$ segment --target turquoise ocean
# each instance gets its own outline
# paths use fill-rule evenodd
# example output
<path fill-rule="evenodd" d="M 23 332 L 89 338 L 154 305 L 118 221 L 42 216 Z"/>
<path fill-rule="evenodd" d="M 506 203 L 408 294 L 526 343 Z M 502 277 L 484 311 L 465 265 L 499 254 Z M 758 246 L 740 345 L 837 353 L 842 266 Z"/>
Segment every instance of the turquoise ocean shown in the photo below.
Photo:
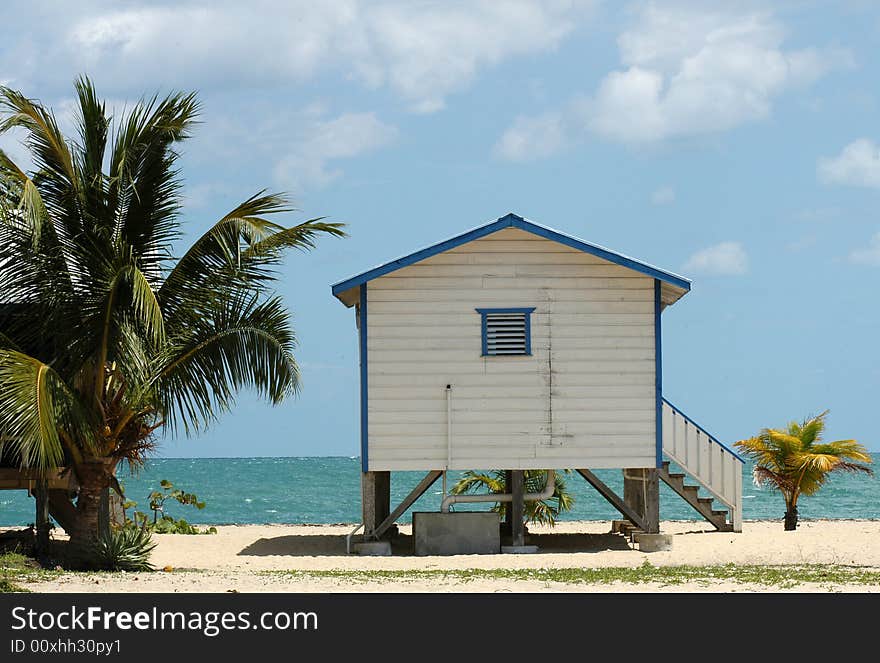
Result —
<path fill-rule="evenodd" d="M 150 460 L 137 476 L 130 476 L 126 468 L 119 471 L 127 498 L 137 502 L 139 510 L 148 511 L 148 494 L 165 478 L 185 491 L 195 493 L 207 504 L 203 510 L 171 504 L 166 509 L 169 514 L 202 524 L 311 523 L 315 524 L 358 523 L 360 515 L 360 460 L 356 457 L 260 457 L 254 458 L 183 459 L 171 458 Z M 880 519 L 880 478 L 842 474 L 832 477 L 818 495 L 801 499 L 799 509 L 802 519 Z M 563 520 L 608 520 L 618 517 L 617 512 L 578 475 L 564 475 L 575 501 L 574 508 L 563 516 Z M 752 485 L 750 464 L 743 469 L 744 520 L 779 520 L 785 508 L 779 493 Z M 0 491 L 0 526 L 22 526 L 34 522 L 33 500 L 23 491 Z M 700 516 L 661 482 L 661 518 L 665 520 L 695 520 Z M 392 501 L 396 505 L 424 475 L 417 472 L 394 472 L 392 476 Z M 414 506 L 415 511 L 439 511 L 442 486 L 439 479 Z M 620 470 L 599 470 L 596 474 L 618 492 L 623 488 Z M 449 472 L 449 487 L 461 474 Z M 874 453 L 875 466 L 880 470 L 880 454 Z M 409 521 L 409 513 L 402 520 Z"/>

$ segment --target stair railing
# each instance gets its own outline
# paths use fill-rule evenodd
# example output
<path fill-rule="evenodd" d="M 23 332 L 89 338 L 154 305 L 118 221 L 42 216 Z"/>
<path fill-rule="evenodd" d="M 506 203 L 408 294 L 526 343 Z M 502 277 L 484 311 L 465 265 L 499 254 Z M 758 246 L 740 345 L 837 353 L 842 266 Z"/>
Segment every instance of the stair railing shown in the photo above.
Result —
<path fill-rule="evenodd" d="M 662 453 L 670 460 L 680 466 L 683 471 L 697 481 L 711 494 L 730 509 L 730 518 L 734 531 L 738 532 L 742 531 L 742 475 L 744 460 L 731 449 L 712 436 L 664 398 L 663 400 L 662 417 Z"/>

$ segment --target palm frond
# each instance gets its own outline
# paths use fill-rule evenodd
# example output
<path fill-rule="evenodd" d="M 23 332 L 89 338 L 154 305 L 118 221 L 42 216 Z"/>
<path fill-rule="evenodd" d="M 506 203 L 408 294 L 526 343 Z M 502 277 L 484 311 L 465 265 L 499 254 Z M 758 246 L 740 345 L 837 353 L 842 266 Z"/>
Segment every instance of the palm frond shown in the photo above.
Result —
<path fill-rule="evenodd" d="M 74 82 L 78 100 L 78 126 L 80 142 L 73 153 L 80 179 L 80 184 L 83 215 L 91 219 L 93 223 L 106 227 L 108 222 L 106 211 L 106 180 L 103 170 L 103 165 L 109 127 L 109 120 L 106 115 L 104 103 L 98 99 L 93 85 L 87 77 L 80 77 Z"/>
<path fill-rule="evenodd" d="M 123 118 L 120 129 L 114 141 L 109 168 L 108 207 L 112 214 L 115 235 L 124 245 L 132 247 L 139 257 L 140 267 L 148 277 L 158 285 L 162 262 L 170 257 L 170 243 L 178 237 L 179 192 L 181 184 L 175 165 L 179 157 L 172 145 L 189 137 L 189 130 L 197 121 L 199 105 L 194 94 L 173 93 L 160 100 L 154 96 L 151 100 L 140 102 Z"/>
<path fill-rule="evenodd" d="M 834 467 L 835 471 L 839 471 L 857 474 L 861 473 L 870 476 L 874 475 L 873 469 L 858 463 L 853 463 L 846 461 L 841 461 Z"/>
<path fill-rule="evenodd" d="M 0 185 L 4 197 L 8 201 L 13 198 L 18 198 L 14 213 L 7 216 L 6 223 L 21 223 L 30 231 L 32 238 L 32 243 L 35 247 L 39 242 L 43 228 L 47 221 L 48 214 L 39 192 L 32 179 L 28 176 L 10 159 L 6 153 L 0 150 Z"/>
<path fill-rule="evenodd" d="M 92 449 L 94 424 L 88 415 L 88 410 L 81 405 L 76 395 L 60 378 L 50 366 L 28 355 L 12 350 L 0 350 L 0 430 L 4 431 L 10 453 L 23 466 L 43 469 L 62 464 L 64 457 L 64 446 L 59 431 L 66 431 L 69 436 L 87 449 Z"/>
<path fill-rule="evenodd" d="M 762 466 L 756 465 L 753 470 L 753 479 L 756 486 L 768 485 L 776 488 L 786 494 L 794 493 L 795 485 L 791 478 L 785 475 Z"/>
<path fill-rule="evenodd" d="M 800 452 L 803 446 L 802 440 L 795 435 L 775 429 L 767 429 L 761 434 L 766 438 L 768 445 L 785 455 Z"/>
<path fill-rule="evenodd" d="M 340 223 L 323 223 L 323 216 L 303 222 L 290 228 L 280 229 L 255 242 L 243 252 L 241 257 L 243 261 L 250 262 L 260 259 L 278 258 L 285 250 L 292 248 L 307 250 L 315 248 L 317 236 L 325 234 L 337 237 L 345 237 L 344 224 Z"/>
<path fill-rule="evenodd" d="M 163 312 L 150 282 L 142 271 L 134 265 L 128 265 L 120 274 L 121 280 L 130 290 L 131 309 L 134 314 L 134 318 L 139 324 L 148 339 L 158 346 L 162 344 L 165 338 Z"/>
<path fill-rule="evenodd" d="M 35 159 L 38 170 L 46 170 L 66 178 L 71 185 L 77 180 L 73 157 L 66 141 L 59 128 L 54 114 L 37 101 L 29 99 L 19 92 L 2 85 L 0 89 L 0 108 L 8 115 L 0 124 L 0 133 L 4 133 L 15 127 L 22 128 L 28 132 L 27 143 Z"/>
<path fill-rule="evenodd" d="M 40 188 L 43 200 L 49 213 L 56 221 L 67 223 L 67 235 L 74 236 L 83 229 L 80 220 L 79 179 L 75 159 L 69 146 L 59 128 L 54 114 L 37 101 L 29 99 L 19 92 L 6 87 L 0 87 L 0 109 L 6 117 L 0 122 L 0 134 L 16 127 L 26 130 L 25 143 L 29 149 L 35 164 L 37 174 L 34 178 L 35 184 Z"/>
<path fill-rule="evenodd" d="M 790 427 L 790 430 L 797 431 L 793 435 L 800 440 L 803 447 L 807 448 L 820 441 L 825 427 L 825 418 L 828 413 L 828 409 L 818 415 L 810 418 L 798 425 Z"/>
<path fill-rule="evenodd" d="M 738 441 L 733 445 L 744 455 L 754 460 L 756 464 L 773 468 L 780 469 L 784 464 L 777 448 L 772 444 L 769 438 L 765 433 L 754 437 Z"/>
<path fill-rule="evenodd" d="M 202 320 L 193 320 L 174 337 L 170 338 L 153 380 L 165 400 L 163 409 L 172 425 L 182 424 L 187 431 L 201 429 L 232 406 L 235 392 L 245 387 L 252 388 L 275 404 L 299 389 L 299 370 L 292 353 L 296 343 L 287 312 L 277 296 L 261 303 L 255 296 L 238 295 L 230 299 L 212 301 L 213 310 L 206 311 Z"/>
<path fill-rule="evenodd" d="M 223 217 L 198 239 L 177 262 L 166 278 L 158 294 L 160 299 L 172 318 L 178 308 L 185 308 L 222 284 L 225 291 L 258 286 L 259 271 L 250 270 L 248 262 L 243 265 L 241 259 L 244 249 L 284 228 L 267 220 L 263 216 L 290 211 L 286 199 L 278 195 L 265 195 L 261 192 L 245 201 Z"/>
<path fill-rule="evenodd" d="M 873 459 L 864 446 L 859 443 L 855 440 L 850 439 L 848 440 L 840 440 L 813 446 L 812 452 L 818 454 L 826 454 L 848 459 L 863 463 L 872 463 Z"/>
<path fill-rule="evenodd" d="M 451 494 L 455 495 L 476 492 L 483 489 L 490 493 L 502 493 L 505 489 L 503 478 L 499 480 L 499 477 L 475 471 L 466 471 L 460 479 L 454 484 L 450 490 Z"/>

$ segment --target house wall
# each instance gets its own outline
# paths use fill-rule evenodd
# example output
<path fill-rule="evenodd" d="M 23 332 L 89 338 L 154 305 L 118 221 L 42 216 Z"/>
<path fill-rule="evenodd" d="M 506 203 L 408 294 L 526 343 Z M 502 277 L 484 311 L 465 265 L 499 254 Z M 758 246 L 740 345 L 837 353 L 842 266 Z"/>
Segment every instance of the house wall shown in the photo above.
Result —
<path fill-rule="evenodd" d="M 508 228 L 367 282 L 368 470 L 605 468 L 653 467 L 656 461 L 654 327 L 654 280 L 637 272 L 521 230 Z M 481 357 L 481 318 L 475 307 L 531 307 L 532 356 Z M 451 454 L 448 448 L 447 384 L 451 385 Z"/>

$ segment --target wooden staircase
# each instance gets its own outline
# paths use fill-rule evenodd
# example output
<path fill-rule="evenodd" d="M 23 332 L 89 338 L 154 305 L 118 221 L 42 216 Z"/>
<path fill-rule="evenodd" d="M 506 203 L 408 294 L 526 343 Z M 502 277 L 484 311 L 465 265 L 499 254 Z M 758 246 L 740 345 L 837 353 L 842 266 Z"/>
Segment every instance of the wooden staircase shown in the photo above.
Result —
<path fill-rule="evenodd" d="M 658 472 L 661 479 L 719 531 L 742 532 L 742 486 L 744 461 L 738 454 L 707 432 L 665 399 L 662 400 L 662 452 L 665 460 L 673 462 L 683 473 L 669 473 L 669 462 L 664 462 Z M 696 482 L 696 486 L 684 484 L 685 477 Z M 725 509 L 712 507 L 716 499 Z M 700 497 L 699 490 L 704 491 L 710 497 Z"/>
<path fill-rule="evenodd" d="M 729 511 L 725 509 L 717 509 L 713 508 L 715 500 L 713 497 L 703 497 L 699 495 L 699 486 L 691 485 L 685 483 L 686 474 L 682 473 L 669 473 L 670 461 L 664 461 L 659 472 L 659 478 L 681 497 L 705 519 L 719 531 L 734 531 L 734 524 L 728 521 Z"/>
<path fill-rule="evenodd" d="M 720 532 L 742 532 L 742 485 L 744 460 L 730 448 L 708 433 L 664 398 L 662 404 L 662 455 L 667 458 L 657 470 L 658 477 Z M 577 469 L 578 473 L 598 491 L 626 520 L 612 520 L 612 532 L 623 534 L 631 540 L 648 529 L 643 514 L 639 514 L 589 469 Z M 670 473 L 670 467 L 673 462 L 683 473 Z M 699 485 L 689 485 L 684 482 L 687 477 Z M 725 508 L 715 508 L 716 501 Z M 700 496 L 701 490 L 710 496 Z"/>

